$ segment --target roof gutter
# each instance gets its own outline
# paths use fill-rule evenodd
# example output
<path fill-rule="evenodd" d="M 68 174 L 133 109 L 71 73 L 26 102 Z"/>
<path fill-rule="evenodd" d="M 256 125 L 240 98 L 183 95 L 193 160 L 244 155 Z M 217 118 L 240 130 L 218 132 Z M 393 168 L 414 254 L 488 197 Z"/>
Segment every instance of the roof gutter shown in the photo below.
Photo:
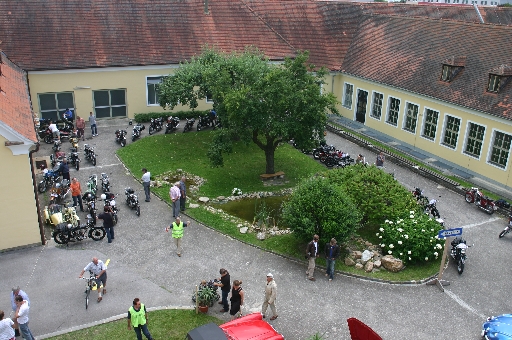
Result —
<path fill-rule="evenodd" d="M 46 240 L 47 242 L 44 232 L 44 226 L 41 212 L 40 208 L 39 195 L 37 188 L 37 185 L 36 176 L 33 164 L 33 153 L 38 152 L 40 147 L 40 143 L 39 142 L 35 143 L 36 147 L 34 150 L 29 151 L 29 160 L 31 168 L 32 181 L 33 183 L 34 195 L 36 202 L 36 207 L 37 211 L 39 228 L 40 232 L 41 241 L 42 245 L 46 245 Z"/>

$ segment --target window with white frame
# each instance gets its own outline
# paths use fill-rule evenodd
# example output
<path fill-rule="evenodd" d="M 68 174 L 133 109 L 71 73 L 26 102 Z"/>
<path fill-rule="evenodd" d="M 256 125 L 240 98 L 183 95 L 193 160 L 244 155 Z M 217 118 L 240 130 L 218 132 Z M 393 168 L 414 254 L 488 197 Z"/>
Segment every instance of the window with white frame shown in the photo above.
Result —
<path fill-rule="evenodd" d="M 508 159 L 512 140 L 512 135 L 497 131 L 495 131 L 492 146 L 489 162 L 492 164 L 501 168 L 505 168 L 507 164 Z"/>
<path fill-rule="evenodd" d="M 391 124 L 396 126 L 397 125 L 400 108 L 400 99 L 390 97 L 389 104 L 387 123 Z"/>
<path fill-rule="evenodd" d="M 212 95 L 209 93 L 207 93 L 206 96 L 206 103 L 212 103 L 213 105 L 214 101 Z"/>
<path fill-rule="evenodd" d="M 439 117 L 439 112 L 431 109 L 425 109 L 425 119 L 423 131 L 423 135 L 422 136 L 428 139 L 434 140 L 436 135 L 438 119 Z"/>
<path fill-rule="evenodd" d="M 480 157 L 483 141 L 485 131 L 485 127 L 471 122 L 468 125 L 468 130 L 465 151 L 465 153 L 475 157 Z"/>
<path fill-rule="evenodd" d="M 371 114 L 372 117 L 380 120 L 382 113 L 383 95 L 382 93 L 374 92 L 373 95 Z"/>
<path fill-rule="evenodd" d="M 460 119 L 452 116 L 446 116 L 446 122 L 444 132 L 444 136 L 442 144 L 453 149 L 455 149 L 457 144 L 458 136 L 460 129 Z"/>
<path fill-rule="evenodd" d="M 405 121 L 403 129 L 410 132 L 415 133 L 416 129 L 419 106 L 415 104 L 409 103 L 407 103 L 406 106 Z"/>
<path fill-rule="evenodd" d="M 41 118 L 56 120 L 61 119 L 64 112 L 69 108 L 73 113 L 74 118 L 74 97 L 73 92 L 61 92 L 59 93 L 42 93 L 38 94 L 40 112 Z"/>
<path fill-rule="evenodd" d="M 126 89 L 114 89 L 112 90 L 103 90 L 93 91 L 93 98 L 94 102 L 95 114 L 97 118 L 114 117 L 123 117 L 127 116 L 126 97 Z"/>
<path fill-rule="evenodd" d="M 343 102 L 343 106 L 349 109 L 353 108 L 352 107 L 353 86 L 352 84 L 351 84 L 345 83 L 344 90 Z"/>
<path fill-rule="evenodd" d="M 148 106 L 159 105 L 159 87 L 162 82 L 163 78 L 163 76 L 155 76 L 153 77 L 148 77 L 146 78 L 147 88 L 147 104 Z"/>

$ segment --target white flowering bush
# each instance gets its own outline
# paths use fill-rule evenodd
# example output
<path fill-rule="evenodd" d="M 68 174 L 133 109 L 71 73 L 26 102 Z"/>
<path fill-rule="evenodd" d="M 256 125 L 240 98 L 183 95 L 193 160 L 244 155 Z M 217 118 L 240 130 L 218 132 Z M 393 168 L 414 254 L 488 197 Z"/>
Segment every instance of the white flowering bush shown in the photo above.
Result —
<path fill-rule="evenodd" d="M 243 194 L 242 190 L 238 188 L 234 188 L 232 191 L 232 195 L 235 196 L 241 196 Z"/>
<path fill-rule="evenodd" d="M 386 220 L 381 226 L 377 234 L 383 254 L 388 254 L 400 259 L 405 263 L 418 263 L 436 259 L 443 253 L 444 241 L 437 238 L 438 232 L 442 228 L 438 222 L 425 214 L 410 211 L 408 215 L 395 221 Z"/>

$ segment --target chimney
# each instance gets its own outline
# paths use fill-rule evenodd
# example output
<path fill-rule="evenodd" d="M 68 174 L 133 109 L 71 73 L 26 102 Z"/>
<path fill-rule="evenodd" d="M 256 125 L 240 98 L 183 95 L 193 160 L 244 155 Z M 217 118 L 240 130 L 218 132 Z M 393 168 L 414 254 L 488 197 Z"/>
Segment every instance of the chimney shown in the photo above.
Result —
<path fill-rule="evenodd" d="M 209 14 L 208 4 L 208 0 L 204 0 L 204 12 L 205 14 Z"/>

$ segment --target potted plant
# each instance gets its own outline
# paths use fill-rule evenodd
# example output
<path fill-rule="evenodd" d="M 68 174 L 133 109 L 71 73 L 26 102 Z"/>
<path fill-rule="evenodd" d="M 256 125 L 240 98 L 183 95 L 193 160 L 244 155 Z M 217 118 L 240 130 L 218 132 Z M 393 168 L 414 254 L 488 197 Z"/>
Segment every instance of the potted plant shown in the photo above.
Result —
<path fill-rule="evenodd" d="M 217 298 L 217 295 L 214 289 L 208 286 L 201 288 L 197 293 L 197 299 L 199 307 L 199 310 L 204 313 L 208 312 L 208 307 L 212 307 Z"/>

